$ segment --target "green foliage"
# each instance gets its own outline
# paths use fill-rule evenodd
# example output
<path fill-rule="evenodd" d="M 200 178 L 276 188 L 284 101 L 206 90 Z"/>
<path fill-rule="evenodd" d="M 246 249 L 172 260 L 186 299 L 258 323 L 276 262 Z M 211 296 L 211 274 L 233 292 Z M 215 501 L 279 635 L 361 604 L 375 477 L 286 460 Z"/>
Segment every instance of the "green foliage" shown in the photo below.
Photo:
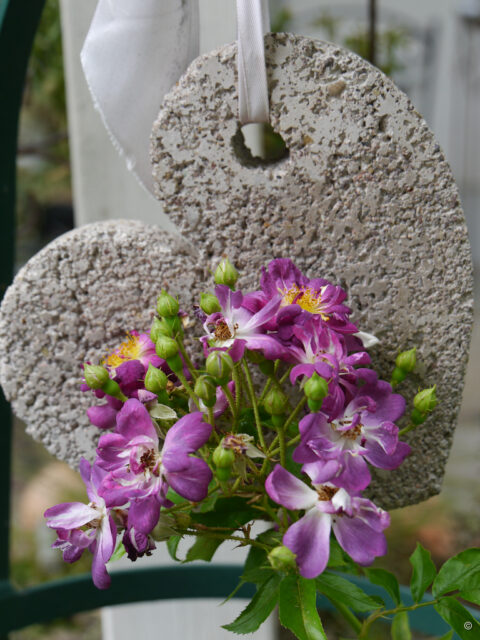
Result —
<path fill-rule="evenodd" d="M 249 505 L 246 499 L 238 497 L 227 497 L 223 498 L 219 498 L 216 502 L 214 510 L 204 513 L 191 513 L 192 520 L 199 524 L 210 527 L 225 527 L 235 529 L 258 517 L 258 511 Z"/>
<path fill-rule="evenodd" d="M 379 606 L 383 606 L 381 599 L 375 598 L 368 595 L 359 587 L 348 580 L 342 577 L 329 572 L 325 572 L 316 578 L 316 585 L 319 592 L 323 594 L 328 598 L 341 603 L 355 611 L 360 612 L 370 612 L 377 609 Z"/>
<path fill-rule="evenodd" d="M 256 631 L 267 618 L 273 610 L 278 600 L 278 594 L 281 578 L 277 574 L 273 574 L 260 586 L 252 600 L 237 618 L 232 623 L 222 626 L 227 630 L 239 634 L 246 634 Z"/>
<path fill-rule="evenodd" d="M 382 569 L 366 569 L 365 572 L 370 582 L 384 588 L 391 597 L 397 606 L 401 604 L 399 584 L 397 578 L 389 571 Z"/>
<path fill-rule="evenodd" d="M 467 592 L 480 589 L 480 548 L 473 548 L 462 552 L 446 561 L 439 571 L 437 576 L 433 584 L 433 595 L 437 597 L 455 591 L 463 591 Z"/>
<path fill-rule="evenodd" d="M 215 538 L 201 537 L 200 535 L 196 540 L 192 546 L 188 551 L 184 562 L 190 562 L 196 560 L 202 560 L 208 562 L 212 559 L 218 547 L 222 544 L 223 540 Z"/>
<path fill-rule="evenodd" d="M 316 606 L 316 585 L 315 580 L 310 580 L 297 576 L 287 576 L 282 581 L 280 585 L 279 610 L 279 615 L 281 624 L 292 631 L 299 640 L 327 640 Z"/>
<path fill-rule="evenodd" d="M 411 640 L 412 636 L 409 622 L 408 613 L 404 611 L 396 614 L 393 620 L 392 625 L 392 640 Z"/>
<path fill-rule="evenodd" d="M 480 637 L 480 625 L 465 607 L 464 607 L 453 597 L 445 597 L 438 603 L 434 605 L 436 610 L 460 637 L 463 640 L 470 640 Z"/>
<path fill-rule="evenodd" d="M 426 590 L 436 577 L 436 568 L 431 558 L 430 552 L 422 547 L 421 543 L 417 543 L 417 547 L 411 556 L 409 560 L 412 567 L 411 590 L 412 596 L 416 602 L 420 602 Z"/>
<path fill-rule="evenodd" d="M 167 549 L 172 559 L 179 562 L 182 561 L 177 556 L 177 551 L 179 543 L 182 537 L 182 536 L 178 535 L 177 536 L 173 536 L 168 539 L 166 543 L 167 545 Z"/>

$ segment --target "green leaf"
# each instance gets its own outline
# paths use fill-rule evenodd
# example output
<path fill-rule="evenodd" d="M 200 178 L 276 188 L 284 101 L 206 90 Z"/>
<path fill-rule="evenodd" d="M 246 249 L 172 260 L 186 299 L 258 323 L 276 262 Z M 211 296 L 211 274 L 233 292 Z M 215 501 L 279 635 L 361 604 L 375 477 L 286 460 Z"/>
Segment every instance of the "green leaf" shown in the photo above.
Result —
<path fill-rule="evenodd" d="M 292 631 L 299 640 L 327 640 L 316 606 L 316 587 L 315 580 L 308 580 L 299 576 L 287 576 L 282 581 L 280 585 L 279 612 L 279 616 L 281 624 Z"/>
<path fill-rule="evenodd" d="M 116 561 L 120 559 L 126 554 L 126 550 L 124 546 L 121 537 L 117 545 L 115 550 L 110 559 L 110 563 Z"/>
<path fill-rule="evenodd" d="M 480 625 L 465 607 L 464 607 L 453 597 L 449 596 L 441 599 L 438 603 L 434 605 L 435 609 L 441 616 L 453 629 L 460 637 L 463 640 L 473 640 L 480 637 Z"/>
<path fill-rule="evenodd" d="M 331 538 L 330 543 L 330 551 L 328 565 L 326 565 L 330 568 L 339 567 L 345 566 L 347 563 L 344 556 L 344 553 L 337 541 Z"/>
<path fill-rule="evenodd" d="M 318 591 L 328 597 L 345 605 L 358 612 L 367 612 L 378 609 L 379 603 L 372 597 L 366 594 L 362 589 L 343 577 L 327 572 L 325 572 L 315 579 Z M 383 603 L 379 605 L 383 606 Z"/>
<path fill-rule="evenodd" d="M 258 517 L 259 512 L 248 505 L 247 500 L 238 497 L 228 498 L 219 498 L 216 502 L 214 510 L 207 513 L 190 513 L 194 522 L 202 524 L 206 526 L 221 527 L 227 527 L 232 529 L 236 529 L 254 519 Z"/>
<path fill-rule="evenodd" d="M 431 558 L 430 552 L 424 548 L 419 542 L 409 560 L 413 568 L 410 586 L 411 586 L 411 593 L 416 603 L 420 602 L 426 590 L 436 577 L 436 568 Z"/>
<path fill-rule="evenodd" d="M 170 487 L 169 486 L 167 493 L 167 499 L 174 503 L 176 505 L 183 504 L 189 501 L 185 498 L 184 498 L 178 494 Z"/>
<path fill-rule="evenodd" d="M 190 562 L 196 560 L 203 560 L 209 562 L 218 548 L 224 540 L 213 538 L 209 538 L 205 536 L 199 536 L 187 553 L 184 562 Z"/>
<path fill-rule="evenodd" d="M 237 618 L 231 623 L 223 626 L 226 630 L 241 634 L 251 633 L 257 630 L 270 614 L 273 610 L 278 600 L 278 592 L 281 579 L 278 574 L 274 574 L 265 582 L 261 585 L 253 598 L 247 606 Z"/>
<path fill-rule="evenodd" d="M 457 595 L 463 599 L 480 606 L 480 588 L 479 589 L 464 591 L 462 591 Z"/>
<path fill-rule="evenodd" d="M 477 590 L 480 586 L 480 548 L 473 548 L 462 552 L 446 561 L 444 565 L 441 567 L 433 584 L 433 595 L 437 597 L 456 590 L 465 591 Z"/>
<path fill-rule="evenodd" d="M 452 630 L 448 632 L 440 638 L 438 639 L 441 640 L 452 640 L 454 632 Z"/>
<path fill-rule="evenodd" d="M 266 581 L 273 571 L 273 570 L 267 558 L 267 554 L 264 550 L 257 547 L 251 546 L 245 562 L 244 569 L 241 579 L 246 582 L 251 582 L 256 584 L 260 584 Z"/>
<path fill-rule="evenodd" d="M 174 535 L 176 536 L 171 536 L 166 542 L 168 552 L 172 559 L 179 562 L 181 561 L 181 559 L 177 557 L 176 552 L 177 553 L 178 546 L 182 536 L 178 535 Z"/>
<path fill-rule="evenodd" d="M 391 631 L 392 640 L 412 640 L 412 635 L 410 629 L 408 614 L 404 611 L 396 614 L 393 619 Z"/>
<path fill-rule="evenodd" d="M 370 582 L 384 588 L 392 598 L 396 605 L 402 604 L 401 603 L 399 584 L 397 578 L 389 571 L 382 569 L 366 569 L 365 572 Z"/>

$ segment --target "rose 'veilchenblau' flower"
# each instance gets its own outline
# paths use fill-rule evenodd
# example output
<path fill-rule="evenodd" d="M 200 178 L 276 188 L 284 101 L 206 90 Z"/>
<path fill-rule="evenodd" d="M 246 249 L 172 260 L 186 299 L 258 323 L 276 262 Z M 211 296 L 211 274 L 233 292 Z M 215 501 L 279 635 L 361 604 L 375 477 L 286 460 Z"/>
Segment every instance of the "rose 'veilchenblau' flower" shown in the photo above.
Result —
<path fill-rule="evenodd" d="M 306 578 L 314 578 L 324 571 L 328 563 L 330 546 L 330 533 L 332 529 L 341 547 L 360 565 L 370 565 L 377 556 L 385 555 L 387 549 L 386 540 L 383 531 L 390 523 L 389 514 L 376 506 L 368 499 L 353 495 L 331 483 L 323 484 L 313 484 L 313 489 L 279 465 L 278 464 L 267 478 L 265 485 L 266 490 L 271 499 L 290 510 L 305 510 L 305 514 L 296 522 L 291 525 L 283 536 L 283 544 L 296 554 L 296 560 L 301 575 Z"/>
<path fill-rule="evenodd" d="M 124 546 L 127 553 L 127 557 L 132 561 L 136 561 L 136 559 L 145 555 L 149 556 L 156 547 L 155 542 L 151 536 L 140 531 L 136 531 L 134 527 L 125 530 L 122 540 Z"/>
<path fill-rule="evenodd" d="M 133 361 L 140 361 L 146 371 L 150 363 L 156 367 L 160 367 L 163 361 L 156 353 L 155 349 L 155 345 L 147 334 L 140 334 L 136 331 L 132 331 L 131 333 L 127 333 L 126 340 L 121 345 L 105 358 L 104 365 L 110 370 L 116 370 L 121 365 L 126 362 Z"/>
<path fill-rule="evenodd" d="M 261 284 L 262 290 L 268 300 L 279 299 L 282 307 L 297 305 L 304 311 L 319 316 L 332 329 L 341 333 L 351 334 L 359 332 L 357 327 L 347 319 L 351 312 L 350 308 L 343 304 L 347 294 L 340 286 L 336 286 L 324 279 L 310 279 L 303 275 L 290 259 L 273 259 L 262 271 Z"/>
<path fill-rule="evenodd" d="M 208 334 L 201 339 L 205 347 L 227 349 L 232 358 L 236 362 L 242 358 L 245 348 L 252 350 L 260 350 L 267 359 L 274 359 L 281 358 L 285 350 L 275 337 L 266 333 L 265 326 L 275 315 L 281 303 L 280 298 L 270 301 L 255 314 L 243 306 L 243 295 L 241 291 L 232 291 L 227 285 L 217 285 L 215 292 L 223 311 L 214 313 L 208 316 L 203 327 Z M 209 328 L 213 325 L 213 329 Z"/>
<path fill-rule="evenodd" d="M 325 465 L 328 460 L 330 471 L 334 460 L 339 466 L 332 477 L 336 484 L 350 491 L 363 490 L 369 484 L 371 477 L 366 461 L 376 467 L 392 470 L 398 467 L 410 452 L 409 445 L 398 440 L 399 428 L 393 423 L 403 414 L 405 407 L 404 397 L 393 393 L 390 384 L 384 381 L 378 381 L 374 384 L 364 385 L 336 419 L 332 420 L 322 412 L 309 414 L 300 421 L 299 426 L 301 441 L 293 454 L 293 459 L 297 462 L 303 464 L 303 469 L 315 478 L 325 479 Z"/>
<path fill-rule="evenodd" d="M 161 449 L 157 432 L 146 407 L 136 399 L 128 399 L 117 415 L 115 432 L 102 435 L 99 441 L 97 464 L 108 472 L 103 480 L 100 492 L 109 505 L 122 506 L 130 502 L 128 519 L 129 527 L 134 526 L 136 531 L 147 533 L 152 530 L 158 520 L 160 507 L 169 505 L 166 495 L 169 486 L 181 496 L 192 501 L 199 501 L 206 497 L 212 473 L 206 462 L 191 455 L 208 441 L 213 427 L 204 422 L 202 412 L 196 412 L 188 414 L 176 422 L 168 431 Z"/>
<path fill-rule="evenodd" d="M 110 584 L 110 578 L 106 570 L 106 564 L 111 557 L 115 548 L 117 529 L 113 519 L 103 497 L 99 495 L 98 490 L 105 474 L 103 470 L 95 466 L 91 467 L 87 460 L 82 459 L 80 463 L 80 472 L 87 489 L 87 494 L 90 501 L 88 505 L 78 502 L 62 503 L 47 510 L 44 515 L 47 520 L 47 526 L 56 530 L 58 538 L 52 547 L 62 549 L 64 560 L 71 563 L 79 559 L 86 547 L 93 553 L 92 572 L 93 582 L 98 589 L 107 589 Z"/>

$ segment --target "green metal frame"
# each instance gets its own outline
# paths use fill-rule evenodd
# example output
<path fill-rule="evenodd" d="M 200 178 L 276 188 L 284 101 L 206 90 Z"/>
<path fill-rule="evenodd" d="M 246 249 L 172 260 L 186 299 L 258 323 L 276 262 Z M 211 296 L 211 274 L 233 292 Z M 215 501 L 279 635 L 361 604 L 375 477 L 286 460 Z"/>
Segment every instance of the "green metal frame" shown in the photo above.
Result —
<path fill-rule="evenodd" d="M 9 579 L 9 494 L 11 467 L 11 412 L 8 404 L 0 392 L 0 450 L 1 454 L 0 475 L 0 588 L 0 638 L 9 632 L 36 623 L 44 622 L 100 607 L 127 603 L 165 599 L 198 598 L 223 598 L 234 590 L 238 582 L 240 570 L 239 566 L 198 566 L 160 567 L 114 572 L 111 587 L 108 591 L 99 591 L 93 586 L 90 575 L 57 581 L 22 590 L 14 590 Z M 0 0 L 0 75 L 2 86 L 2 97 L 0 101 L 0 208 L 3 229 L 0 235 L 0 298 L 13 277 L 14 251 L 16 160 L 18 124 L 25 75 L 32 44 L 45 2 L 45 0 Z M 413 628 L 433 635 L 441 635 L 449 629 L 432 608 L 412 612 L 410 617 Z M 369 594 L 385 596 L 384 591 L 360 578 L 351 578 Z M 252 597 L 253 587 L 244 585 L 234 597 Z M 319 597 L 319 607 L 324 610 L 333 608 L 325 598 Z M 413 603 L 408 589 L 402 587 L 402 596 L 407 604 Z M 393 605 L 387 598 L 387 606 Z"/>

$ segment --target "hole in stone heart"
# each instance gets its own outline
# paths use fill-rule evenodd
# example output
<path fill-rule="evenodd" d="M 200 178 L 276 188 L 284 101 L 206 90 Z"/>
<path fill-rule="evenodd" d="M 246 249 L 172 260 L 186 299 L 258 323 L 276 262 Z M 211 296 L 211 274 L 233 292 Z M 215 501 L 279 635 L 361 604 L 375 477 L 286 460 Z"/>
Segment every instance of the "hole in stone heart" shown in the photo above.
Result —
<path fill-rule="evenodd" d="M 271 125 L 263 123 L 251 123 L 246 125 L 238 127 L 237 131 L 231 140 L 234 153 L 241 164 L 247 167 L 255 167 L 268 165 L 276 163 L 289 156 L 289 151 L 281 135 L 274 131 Z"/>

